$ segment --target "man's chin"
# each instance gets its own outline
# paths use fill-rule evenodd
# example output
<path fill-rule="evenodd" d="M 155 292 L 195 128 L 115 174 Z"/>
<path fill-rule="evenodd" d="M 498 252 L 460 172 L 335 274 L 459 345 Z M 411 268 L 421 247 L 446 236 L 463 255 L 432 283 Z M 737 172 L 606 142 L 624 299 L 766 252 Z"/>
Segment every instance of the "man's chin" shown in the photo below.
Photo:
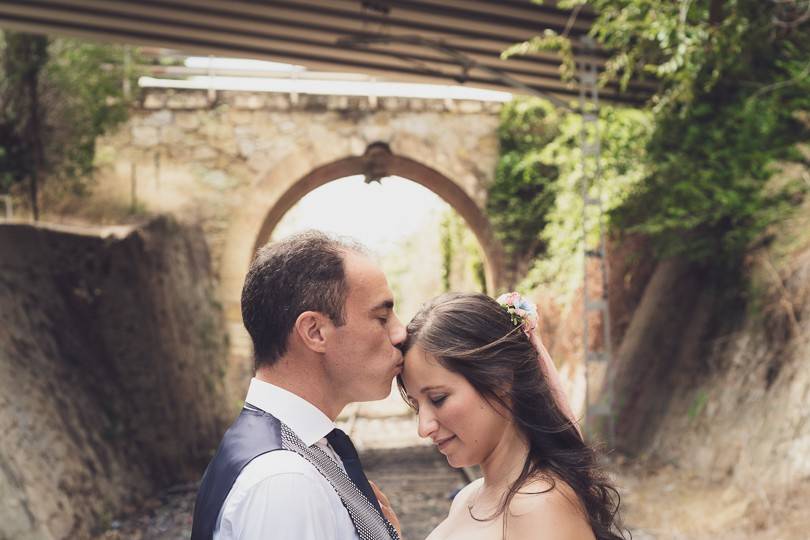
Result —
<path fill-rule="evenodd" d="M 391 382 L 389 382 L 384 388 L 380 388 L 377 392 L 373 393 L 368 393 L 364 394 L 362 398 L 355 401 L 362 402 L 366 402 L 383 400 L 389 396 L 391 392 Z"/>

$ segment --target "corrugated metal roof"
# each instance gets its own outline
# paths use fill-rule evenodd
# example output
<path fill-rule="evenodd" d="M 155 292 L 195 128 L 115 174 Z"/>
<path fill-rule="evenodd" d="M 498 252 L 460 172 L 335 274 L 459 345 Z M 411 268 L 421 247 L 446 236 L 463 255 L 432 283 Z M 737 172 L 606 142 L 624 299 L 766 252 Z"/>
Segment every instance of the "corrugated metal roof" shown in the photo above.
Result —
<path fill-rule="evenodd" d="M 440 83 L 466 83 L 483 88 L 516 91 L 507 79 L 518 82 L 534 92 L 565 99 L 578 95 L 577 87 L 560 82 L 558 56 L 551 54 L 536 54 L 501 61 L 500 53 L 511 45 L 552 29 L 575 38 L 585 35 L 595 16 L 587 11 L 569 12 L 552 6 L 535 4 L 528 0 L 208 0 L 31 0 L 16 2 L 0 1 L 0 26 L 10 29 L 178 49 L 189 53 L 252 58 L 298 64 L 314 70 L 358 72 L 382 76 L 392 80 Z M 601 95 L 608 100 L 636 103 L 644 98 L 649 89 L 636 82 L 627 92 L 620 94 L 615 85 L 604 89 Z M 599 51 L 588 55 L 599 67 L 603 66 L 607 55 Z M 575 55 L 583 58 L 583 50 L 575 48 Z"/>

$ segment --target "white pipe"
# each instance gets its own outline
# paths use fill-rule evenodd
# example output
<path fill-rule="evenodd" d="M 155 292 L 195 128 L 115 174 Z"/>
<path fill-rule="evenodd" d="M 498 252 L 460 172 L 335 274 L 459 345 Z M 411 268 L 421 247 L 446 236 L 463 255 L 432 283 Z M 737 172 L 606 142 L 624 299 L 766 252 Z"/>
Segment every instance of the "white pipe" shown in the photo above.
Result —
<path fill-rule="evenodd" d="M 185 89 L 247 91 L 254 92 L 269 92 L 351 96 L 399 97 L 407 98 L 450 99 L 505 102 L 512 98 L 512 94 L 506 92 L 458 86 L 450 86 L 414 83 L 372 82 L 324 80 L 299 80 L 266 78 L 216 77 L 201 76 L 183 80 L 175 79 L 165 79 L 143 76 L 138 81 L 139 87 Z"/>

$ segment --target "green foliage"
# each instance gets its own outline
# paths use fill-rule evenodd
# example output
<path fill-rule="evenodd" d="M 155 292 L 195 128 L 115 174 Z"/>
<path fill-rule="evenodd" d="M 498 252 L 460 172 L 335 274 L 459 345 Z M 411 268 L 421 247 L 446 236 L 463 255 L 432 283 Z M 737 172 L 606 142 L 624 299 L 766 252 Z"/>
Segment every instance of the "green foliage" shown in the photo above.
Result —
<path fill-rule="evenodd" d="M 645 177 L 611 215 L 612 223 L 624 230 L 649 235 L 661 256 L 680 255 L 709 266 L 725 270 L 737 268 L 746 249 L 772 224 L 791 213 L 807 189 L 796 181 L 774 186 L 772 180 L 776 163 L 793 160 L 809 165 L 796 150 L 797 144 L 810 141 L 807 119 L 799 120 L 810 108 L 810 20 L 784 18 L 790 3 L 756 0 L 706 0 L 687 2 L 660 2 L 653 0 L 577 0 L 559 3 L 566 8 L 585 3 L 599 15 L 590 33 L 612 53 L 602 83 L 615 78 L 624 86 L 634 79 L 654 80 L 657 88 L 648 105 L 654 116 L 654 127 L 645 150 Z M 523 45 L 522 52 L 544 49 L 567 52 L 551 36 Z"/>
<path fill-rule="evenodd" d="M 482 292 L 487 292 L 483 253 L 477 239 L 471 231 L 462 217 L 452 210 L 448 210 L 442 217 L 440 224 L 440 244 L 442 259 L 442 272 L 441 279 L 443 292 L 458 290 L 474 290 Z"/>
<path fill-rule="evenodd" d="M 547 222 L 547 216 L 554 204 L 555 196 L 554 188 L 558 175 L 557 167 L 547 161 L 542 150 L 558 135 L 560 118 L 553 106 L 544 100 L 518 98 L 504 105 L 501 112 L 501 121 L 498 131 L 500 146 L 500 157 L 496 169 L 495 180 L 489 191 L 487 210 L 497 234 L 503 243 L 508 254 L 514 258 L 534 258 L 545 251 L 541 233 Z"/>
<path fill-rule="evenodd" d="M 441 279 L 443 292 L 448 292 L 451 288 L 451 280 L 453 256 L 453 240 L 451 232 L 451 214 L 446 214 L 443 218 L 440 224 L 440 242 L 442 258 L 442 272 Z"/>
<path fill-rule="evenodd" d="M 583 231 L 582 168 L 579 138 L 582 122 L 581 116 L 569 112 L 563 116 L 559 126 L 559 134 L 540 151 L 540 158 L 560 171 L 554 188 L 556 198 L 552 207 L 545 217 L 545 225 L 540 234 L 546 248 L 545 254 L 534 262 L 521 288 L 529 290 L 540 284 L 553 284 L 554 290 L 572 292 L 582 284 L 582 263 L 581 254 L 583 234 L 588 234 L 590 244 L 596 244 L 596 220 L 590 218 L 587 231 Z M 604 209 L 608 212 L 624 203 L 630 191 L 646 176 L 645 146 L 652 130 L 651 115 L 641 110 L 606 106 L 601 108 L 598 123 L 601 141 L 601 173 L 589 187 L 592 195 L 601 191 Z"/>
<path fill-rule="evenodd" d="M 710 261 L 721 268 L 735 267 L 750 244 L 770 225 L 784 218 L 800 200 L 804 189 L 798 180 L 772 190 L 768 184 L 777 161 L 789 159 L 805 128 L 783 110 L 776 97 L 764 98 L 771 103 L 753 102 L 743 97 L 736 97 L 713 108 L 705 103 L 687 108 L 683 116 L 668 115 L 659 119 L 658 128 L 649 145 L 649 153 L 658 157 L 652 172 L 622 207 L 616 210 L 613 220 L 627 230 L 641 232 L 653 238 L 661 256 L 682 255 L 699 262 Z"/>
<path fill-rule="evenodd" d="M 23 179 L 29 175 L 29 171 L 36 168 L 41 156 L 36 153 L 41 150 L 37 136 L 40 115 L 37 109 L 37 97 L 39 74 L 48 60 L 48 43 L 45 37 L 13 33 L 6 33 L 0 41 L 0 59 L 2 67 L 2 76 L 0 76 L 0 192 L 5 192 L 12 183 Z"/>
<path fill-rule="evenodd" d="M 48 40 L 42 37 L 5 32 L 0 41 L 3 71 L 0 75 L 0 191 L 7 192 L 14 183 L 25 181 L 34 174 L 58 181 L 64 187 L 80 193 L 92 172 L 96 138 L 126 119 L 129 103 L 123 93 L 123 80 L 129 79 L 131 88 L 136 88 L 136 73 L 129 69 L 125 47 L 66 39 Z M 38 78 L 36 104 L 23 83 L 33 70 Z M 38 171 L 34 171 L 31 140 L 39 139 L 42 153 Z M 33 113 L 38 115 L 39 130 L 32 132 L 28 120 Z"/>
<path fill-rule="evenodd" d="M 536 36 L 524 42 L 518 43 L 510 47 L 500 55 L 502 59 L 507 59 L 513 56 L 530 54 L 532 52 L 543 50 L 560 54 L 562 61 L 560 68 L 561 78 L 566 81 L 572 80 L 574 76 L 576 68 L 572 52 L 572 46 L 570 40 L 557 34 L 553 30 L 546 29 L 541 36 Z"/>

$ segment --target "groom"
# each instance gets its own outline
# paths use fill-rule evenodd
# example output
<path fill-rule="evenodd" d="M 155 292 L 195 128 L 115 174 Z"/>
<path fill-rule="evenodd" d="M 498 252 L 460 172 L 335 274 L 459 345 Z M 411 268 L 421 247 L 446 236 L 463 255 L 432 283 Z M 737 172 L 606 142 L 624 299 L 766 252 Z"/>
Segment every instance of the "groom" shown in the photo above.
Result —
<path fill-rule="evenodd" d="M 260 248 L 248 271 L 242 293 L 242 316 L 253 342 L 256 368 L 240 415 L 226 433 L 202 480 L 194 509 L 192 540 L 271 539 L 310 540 L 398 539 L 397 531 L 382 515 L 379 503 L 366 478 L 351 440 L 333 423 L 347 403 L 382 399 L 389 394 L 392 380 L 402 369 L 402 356 L 398 348 L 405 337 L 405 329 L 393 311 L 393 298 L 384 274 L 359 244 L 336 239 L 312 230 Z"/>

